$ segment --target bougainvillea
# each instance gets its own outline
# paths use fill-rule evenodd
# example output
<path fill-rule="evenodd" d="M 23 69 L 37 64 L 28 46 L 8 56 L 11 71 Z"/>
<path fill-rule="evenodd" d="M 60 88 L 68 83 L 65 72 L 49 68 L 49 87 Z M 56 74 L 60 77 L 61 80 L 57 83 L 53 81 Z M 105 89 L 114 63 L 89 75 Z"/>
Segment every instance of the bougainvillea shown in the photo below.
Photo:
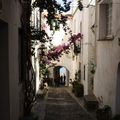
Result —
<path fill-rule="evenodd" d="M 82 39 L 83 35 L 80 33 L 76 34 L 78 35 L 74 35 L 70 37 L 67 44 L 64 43 L 56 47 L 55 47 L 52 49 L 48 51 L 46 63 L 48 64 L 51 63 L 47 61 L 54 60 L 58 60 L 59 62 L 59 58 L 63 55 L 63 52 L 67 54 L 70 52 L 70 46 L 75 45 L 73 44 L 77 41 L 80 41 Z"/>
<path fill-rule="evenodd" d="M 31 34 L 32 40 L 36 40 L 40 41 L 40 43 L 45 45 L 48 44 L 50 45 L 49 48 L 51 49 L 47 50 L 42 48 L 42 46 L 40 46 L 42 54 L 44 50 L 45 52 L 46 50 L 47 54 L 44 54 L 40 55 L 40 62 L 39 60 L 40 65 L 40 68 L 43 72 L 43 69 L 47 68 L 48 65 L 49 67 L 52 63 L 52 61 L 59 61 L 59 59 L 64 53 L 67 54 L 70 52 L 70 47 L 76 43 L 76 41 L 78 41 L 82 39 L 82 35 L 83 34 L 79 33 L 76 35 L 72 35 L 72 31 L 70 29 L 67 25 L 68 16 L 61 13 L 66 12 L 70 10 L 70 7 L 71 1 L 68 2 L 67 0 L 62 0 L 63 2 L 63 4 L 61 5 L 56 1 L 58 0 L 35 0 L 32 5 L 32 8 L 39 8 L 39 15 L 37 19 L 39 23 L 37 27 L 37 30 L 33 25 L 33 30 L 31 30 Z M 65 34 L 69 33 L 71 37 L 68 39 L 68 43 L 64 43 L 55 47 L 51 47 L 51 38 L 54 36 L 52 36 L 55 32 L 55 31 L 60 29 L 60 25 L 62 24 L 63 28 L 62 28 L 65 32 Z M 78 7 L 82 10 L 81 4 L 81 0 L 78 0 Z M 52 31 L 52 35 L 49 35 L 47 30 L 49 27 L 50 31 L 51 33 Z M 45 10 L 47 14 L 44 15 L 42 19 L 42 16 Z M 43 66 L 45 67 L 41 67 L 41 66 L 45 65 Z M 44 23 L 41 22 L 44 21 Z M 72 19 L 72 16 L 71 17 Z"/>

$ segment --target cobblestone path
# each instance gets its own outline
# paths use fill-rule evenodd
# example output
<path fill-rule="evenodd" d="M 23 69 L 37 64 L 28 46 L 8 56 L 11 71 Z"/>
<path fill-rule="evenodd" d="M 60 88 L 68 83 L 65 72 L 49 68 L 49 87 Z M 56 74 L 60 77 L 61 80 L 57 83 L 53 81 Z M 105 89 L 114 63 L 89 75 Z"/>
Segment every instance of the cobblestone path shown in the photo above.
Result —
<path fill-rule="evenodd" d="M 92 120 L 92 119 L 80 106 L 71 96 L 66 90 L 65 88 L 50 88 L 49 90 L 47 99 L 46 104 L 46 111 L 44 120 Z"/>

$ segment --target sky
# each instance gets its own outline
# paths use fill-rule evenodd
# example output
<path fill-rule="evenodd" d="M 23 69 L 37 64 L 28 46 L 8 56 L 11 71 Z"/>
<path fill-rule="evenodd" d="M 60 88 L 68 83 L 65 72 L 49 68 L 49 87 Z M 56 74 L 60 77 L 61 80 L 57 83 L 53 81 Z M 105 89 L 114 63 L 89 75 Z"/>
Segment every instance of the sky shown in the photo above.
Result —
<path fill-rule="evenodd" d="M 63 4 L 63 0 L 56 0 L 58 3 Z M 71 1 L 72 0 L 67 0 L 67 2 Z"/>
<path fill-rule="evenodd" d="M 63 3 L 63 1 L 61 0 L 55 0 L 59 3 Z"/>
<path fill-rule="evenodd" d="M 90 4 L 95 5 L 95 0 L 89 0 Z M 58 3 L 63 4 L 63 1 L 61 0 L 56 0 Z M 67 2 L 71 1 L 73 0 L 67 0 Z"/>
<path fill-rule="evenodd" d="M 65 33 L 64 32 L 61 26 L 61 29 L 58 31 L 56 31 L 53 37 L 52 44 L 56 46 L 60 45 L 62 43 L 62 39 L 63 39 Z M 94 4 L 95 0 L 89 0 L 89 2 L 90 4 Z M 61 0 L 56 0 L 58 3 L 63 4 L 63 1 Z M 67 2 L 71 1 L 72 0 L 67 0 Z"/>
<path fill-rule="evenodd" d="M 62 39 L 63 39 L 65 33 L 63 29 L 62 30 L 62 26 L 60 26 L 60 30 L 59 31 L 55 31 L 55 33 L 53 37 L 52 44 L 56 46 L 60 45 L 62 43 Z"/>
<path fill-rule="evenodd" d="M 60 45 L 62 42 L 62 38 L 63 40 L 64 34 L 65 34 L 63 28 L 62 30 L 62 26 L 61 26 L 59 31 L 56 31 L 53 37 L 52 44 L 56 46 Z M 61 0 L 56 0 L 58 3 L 63 4 L 63 1 Z M 71 1 L 72 0 L 67 0 L 67 2 Z"/>
<path fill-rule="evenodd" d="M 66 68 L 62 67 L 61 69 L 60 67 L 60 76 L 65 74 L 66 76 Z"/>

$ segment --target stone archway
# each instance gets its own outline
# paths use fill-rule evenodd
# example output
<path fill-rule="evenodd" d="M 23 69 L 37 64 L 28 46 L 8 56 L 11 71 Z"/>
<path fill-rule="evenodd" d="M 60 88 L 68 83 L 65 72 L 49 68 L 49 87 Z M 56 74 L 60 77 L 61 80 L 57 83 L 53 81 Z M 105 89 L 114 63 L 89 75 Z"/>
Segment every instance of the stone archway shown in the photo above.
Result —
<path fill-rule="evenodd" d="M 56 66 L 56 68 L 55 66 L 53 70 L 54 82 L 56 82 L 57 86 L 59 84 L 61 86 L 69 86 L 69 72 L 67 68 L 63 66 Z M 65 70 L 65 72 L 61 73 L 60 70 L 62 68 L 66 69 Z M 61 76 L 62 76 L 62 77 L 61 78 Z M 65 76 L 65 77 L 64 78 L 64 76 Z M 62 80 L 61 81 L 61 79 L 62 79 Z"/>
<path fill-rule="evenodd" d="M 120 114 L 120 62 L 118 65 L 117 76 L 116 89 L 116 114 Z"/>

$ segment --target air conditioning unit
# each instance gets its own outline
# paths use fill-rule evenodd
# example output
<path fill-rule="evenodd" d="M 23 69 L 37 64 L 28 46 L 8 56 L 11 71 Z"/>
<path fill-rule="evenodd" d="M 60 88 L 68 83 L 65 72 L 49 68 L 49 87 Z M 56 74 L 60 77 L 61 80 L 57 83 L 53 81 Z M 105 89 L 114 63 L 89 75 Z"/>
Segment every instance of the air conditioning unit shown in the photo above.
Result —
<path fill-rule="evenodd" d="M 2 11 L 2 0 L 0 0 L 0 14 Z"/>

